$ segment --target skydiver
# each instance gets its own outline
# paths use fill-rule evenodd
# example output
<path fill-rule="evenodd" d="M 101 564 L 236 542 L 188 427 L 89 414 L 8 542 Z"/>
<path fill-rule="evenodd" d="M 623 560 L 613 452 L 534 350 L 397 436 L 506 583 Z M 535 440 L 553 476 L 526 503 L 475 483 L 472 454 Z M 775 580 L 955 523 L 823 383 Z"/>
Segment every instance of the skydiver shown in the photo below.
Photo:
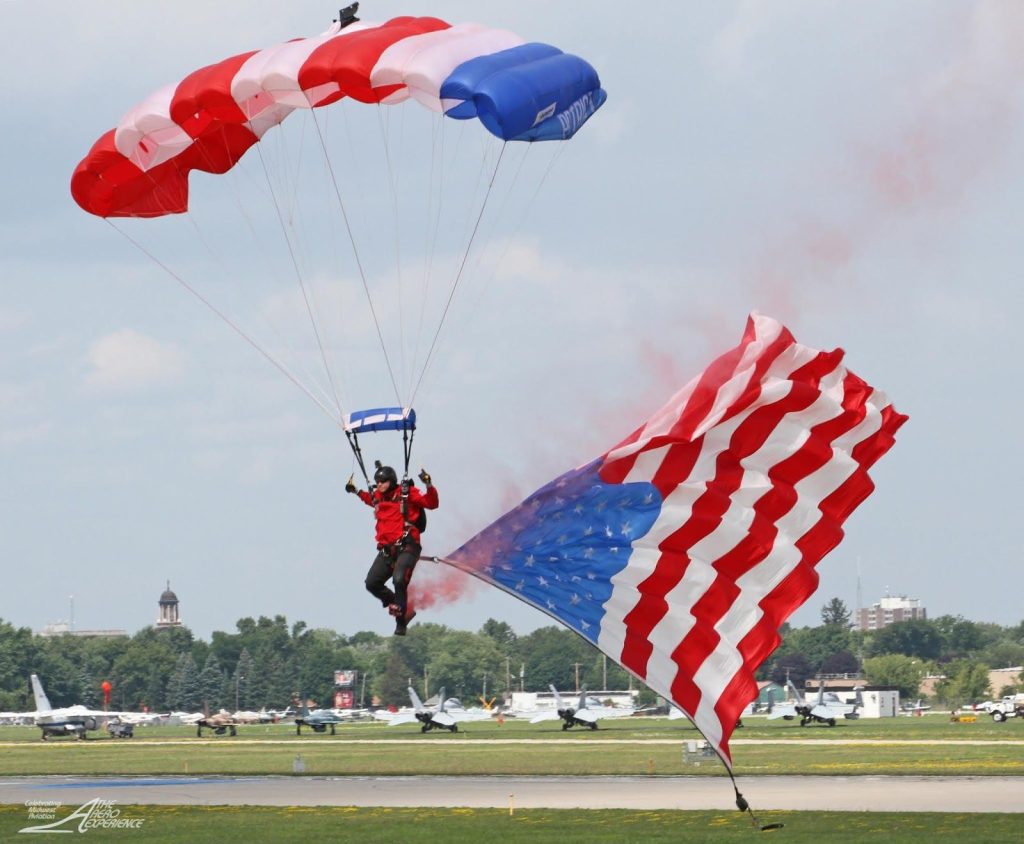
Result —
<path fill-rule="evenodd" d="M 395 470 L 378 462 L 374 477 L 375 489 L 371 492 L 357 489 L 351 476 L 345 487 L 346 492 L 355 494 L 367 505 L 373 507 L 376 521 L 377 554 L 365 578 L 366 589 L 375 596 L 396 620 L 395 635 L 405 635 L 408 624 L 417 613 L 408 606 L 407 589 L 421 552 L 420 534 L 425 524 L 424 509 L 436 509 L 439 504 L 438 494 L 430 475 L 422 468 L 418 476 L 427 489 L 422 493 L 408 478 L 399 484 Z M 388 578 L 392 579 L 394 592 L 386 586 Z"/>

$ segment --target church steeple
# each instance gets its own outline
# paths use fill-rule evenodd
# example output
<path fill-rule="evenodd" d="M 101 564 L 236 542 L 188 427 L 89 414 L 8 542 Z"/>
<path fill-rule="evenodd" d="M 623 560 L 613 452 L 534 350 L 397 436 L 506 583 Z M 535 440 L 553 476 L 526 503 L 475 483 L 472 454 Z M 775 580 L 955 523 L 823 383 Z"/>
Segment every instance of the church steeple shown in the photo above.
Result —
<path fill-rule="evenodd" d="M 179 614 L 179 602 L 177 596 L 170 588 L 169 580 L 168 579 L 166 589 L 161 595 L 159 601 L 159 616 L 156 625 L 157 628 L 177 627 L 181 625 Z"/>

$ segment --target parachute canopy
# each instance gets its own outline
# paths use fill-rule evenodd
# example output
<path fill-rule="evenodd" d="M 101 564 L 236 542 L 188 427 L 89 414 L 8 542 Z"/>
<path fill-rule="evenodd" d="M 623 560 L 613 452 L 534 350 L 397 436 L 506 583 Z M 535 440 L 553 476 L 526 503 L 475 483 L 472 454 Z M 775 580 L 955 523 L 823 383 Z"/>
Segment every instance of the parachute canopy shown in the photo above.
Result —
<path fill-rule="evenodd" d="M 758 695 L 753 672 L 779 644 L 778 627 L 817 589 L 816 564 L 841 541 L 843 522 L 874 488 L 867 471 L 893 444 L 895 432 L 906 420 L 887 399 L 843 366 L 843 351 L 823 352 L 800 345 L 786 328 L 766 317 L 752 314 L 740 345 L 715 361 L 640 428 L 601 457 L 548 483 L 444 560 L 491 583 L 565 623 L 685 712 L 727 765 L 731 765 L 728 740 L 744 707 Z"/>
<path fill-rule="evenodd" d="M 390 431 L 415 431 L 416 425 L 416 414 L 414 408 L 389 407 L 355 411 L 344 416 L 344 428 L 348 432 L 357 434 L 367 432 Z"/>
<path fill-rule="evenodd" d="M 334 24 L 326 33 L 236 55 L 195 71 L 176 84 L 159 89 L 128 112 L 115 127 L 101 137 L 72 174 L 71 195 L 85 211 L 103 217 L 152 217 L 188 211 L 189 173 L 194 170 L 217 174 L 227 172 L 265 133 L 296 109 L 320 108 L 346 97 L 359 102 L 391 105 L 410 100 L 457 120 L 478 119 L 488 131 L 505 141 L 568 140 L 607 99 L 596 72 L 586 61 L 545 44 L 529 43 L 514 33 L 470 23 L 453 25 L 434 17 L 398 17 L 381 24 L 362 22 Z"/>

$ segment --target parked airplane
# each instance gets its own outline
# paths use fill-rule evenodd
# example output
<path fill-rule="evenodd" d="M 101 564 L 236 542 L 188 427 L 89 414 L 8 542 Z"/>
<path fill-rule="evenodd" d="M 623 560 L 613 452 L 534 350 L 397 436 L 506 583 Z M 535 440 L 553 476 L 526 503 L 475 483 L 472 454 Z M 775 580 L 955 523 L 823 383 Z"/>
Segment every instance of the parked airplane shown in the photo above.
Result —
<path fill-rule="evenodd" d="M 421 701 L 413 688 L 409 686 L 408 690 L 413 704 L 412 710 L 394 713 L 388 721 L 388 726 L 394 726 L 418 721 L 422 724 L 420 732 L 427 732 L 436 729 L 446 729 L 452 732 L 458 732 L 458 723 L 489 720 L 492 714 L 484 709 L 476 712 L 464 709 L 457 698 L 445 699 L 445 689 L 441 688 L 438 694 L 439 706 L 433 710 L 427 708 Z"/>
<path fill-rule="evenodd" d="M 799 716 L 801 727 L 811 723 L 821 723 L 833 727 L 840 718 L 851 719 L 859 718 L 858 710 L 862 703 L 860 688 L 856 688 L 856 701 L 852 704 L 844 703 L 833 693 L 825 693 L 824 683 L 820 681 L 817 699 L 814 703 L 806 702 L 804 697 L 791 682 L 787 680 L 787 685 L 794 697 L 795 703 L 775 703 L 768 715 L 769 719 L 785 718 L 789 720 Z"/>
<path fill-rule="evenodd" d="M 901 706 L 901 711 L 905 712 L 908 716 L 921 715 L 926 711 L 931 710 L 931 705 L 922 705 L 922 699 L 918 699 L 916 703 L 911 704 L 909 702 Z"/>
<path fill-rule="evenodd" d="M 222 708 L 219 712 L 209 716 L 204 716 L 199 718 L 195 721 L 197 728 L 197 736 L 202 738 L 202 732 L 204 728 L 211 730 L 217 735 L 223 735 L 226 733 L 234 737 L 237 733 L 236 727 L 241 723 L 233 715 Z"/>
<path fill-rule="evenodd" d="M 54 709 L 48 699 L 37 675 L 33 674 L 30 677 L 36 708 L 35 712 L 27 713 L 3 713 L 14 718 L 29 718 L 42 730 L 42 739 L 46 740 L 51 736 L 75 735 L 79 739 L 87 739 L 87 732 L 100 729 L 102 721 L 122 713 L 90 709 L 81 705 L 74 705 L 69 707 Z"/>
<path fill-rule="evenodd" d="M 588 727 L 592 730 L 597 730 L 597 719 L 604 718 L 623 717 L 632 715 L 636 710 L 632 707 L 620 708 L 601 705 L 596 699 L 587 696 L 585 688 L 582 690 L 576 708 L 564 703 L 559 693 L 553 684 L 548 684 L 555 697 L 555 708 L 538 714 L 530 719 L 530 723 L 537 723 L 561 718 L 563 722 L 562 727 L 563 731 L 575 726 Z"/>
<path fill-rule="evenodd" d="M 304 705 L 295 717 L 296 733 L 301 736 L 301 727 L 307 726 L 317 733 L 325 733 L 329 726 L 331 735 L 336 735 L 336 724 L 341 723 L 346 719 L 338 714 L 334 709 L 322 709 L 310 710 Z"/>

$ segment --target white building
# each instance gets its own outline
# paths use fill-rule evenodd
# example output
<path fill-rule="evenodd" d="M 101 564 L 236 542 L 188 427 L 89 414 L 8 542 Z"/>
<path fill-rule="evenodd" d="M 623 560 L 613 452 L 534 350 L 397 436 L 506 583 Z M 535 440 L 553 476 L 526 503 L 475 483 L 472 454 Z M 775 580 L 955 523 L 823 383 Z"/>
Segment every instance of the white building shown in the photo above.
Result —
<path fill-rule="evenodd" d="M 919 599 L 911 599 L 906 596 L 887 596 L 869 608 L 858 608 L 854 625 L 856 629 L 864 631 L 880 629 L 897 622 L 927 618 L 926 608 L 922 606 Z"/>

